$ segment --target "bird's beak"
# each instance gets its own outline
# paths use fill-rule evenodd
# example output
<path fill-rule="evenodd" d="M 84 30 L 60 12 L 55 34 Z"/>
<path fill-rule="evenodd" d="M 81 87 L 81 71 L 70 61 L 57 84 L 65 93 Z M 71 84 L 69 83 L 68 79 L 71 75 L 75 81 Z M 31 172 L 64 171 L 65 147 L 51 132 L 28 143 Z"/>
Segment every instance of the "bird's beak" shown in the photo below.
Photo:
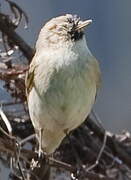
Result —
<path fill-rule="evenodd" d="M 79 30 L 87 26 L 92 23 L 92 20 L 90 19 L 88 20 L 82 21 L 81 23 L 77 25 L 76 30 Z"/>

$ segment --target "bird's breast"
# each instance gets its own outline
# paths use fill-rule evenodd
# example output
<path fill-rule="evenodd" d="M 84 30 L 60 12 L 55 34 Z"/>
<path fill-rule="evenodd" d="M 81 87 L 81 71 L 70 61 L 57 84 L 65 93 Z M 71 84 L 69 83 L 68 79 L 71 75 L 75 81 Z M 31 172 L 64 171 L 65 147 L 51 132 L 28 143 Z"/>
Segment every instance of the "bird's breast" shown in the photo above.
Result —
<path fill-rule="evenodd" d="M 89 113 L 93 105 L 96 93 L 96 86 L 89 71 L 88 70 L 87 64 L 83 64 L 83 66 L 76 63 L 77 64 L 71 64 L 66 67 L 68 68 L 62 68 L 54 74 L 50 81 L 49 86 L 46 92 L 43 91 L 42 97 L 41 98 L 42 102 L 41 107 L 45 113 L 43 113 L 43 117 L 47 117 L 44 115 L 48 112 L 49 121 L 53 122 L 54 121 L 57 125 L 62 127 L 63 129 L 67 129 L 71 130 L 75 128 L 81 124 Z"/>

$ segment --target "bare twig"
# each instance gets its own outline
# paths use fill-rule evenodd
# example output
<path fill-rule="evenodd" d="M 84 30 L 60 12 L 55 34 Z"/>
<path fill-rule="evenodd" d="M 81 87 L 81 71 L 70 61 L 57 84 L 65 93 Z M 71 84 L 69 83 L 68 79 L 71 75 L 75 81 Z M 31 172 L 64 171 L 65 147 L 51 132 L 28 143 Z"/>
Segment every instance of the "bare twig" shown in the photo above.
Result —
<path fill-rule="evenodd" d="M 57 160 L 50 158 L 49 157 L 49 162 L 50 166 L 58 168 L 62 168 L 70 172 L 74 173 L 78 170 L 76 168 L 71 165 Z"/>
<path fill-rule="evenodd" d="M 99 163 L 99 161 L 101 157 L 103 152 L 106 145 L 107 136 L 106 131 L 105 131 L 103 143 L 99 153 L 96 160 L 94 164 L 87 168 L 86 167 L 86 172 L 90 171 L 96 167 Z"/>
<path fill-rule="evenodd" d="M 6 126 L 9 133 L 9 135 L 13 136 L 12 135 L 12 128 L 10 123 L 8 119 L 2 109 L 2 106 L 0 109 L 0 115 L 2 119 Z"/>
<path fill-rule="evenodd" d="M 2 13 L 0 13 L 0 31 L 2 31 L 2 33 L 6 34 L 6 35 L 14 44 L 18 46 L 21 51 L 22 51 L 24 55 L 28 60 L 30 62 L 34 54 L 34 50 L 18 35 L 19 34 L 15 32 L 15 28 L 14 25 L 7 15 L 6 15 Z"/>
<path fill-rule="evenodd" d="M 131 157 L 130 155 L 131 151 L 129 152 L 130 151 L 125 151 L 126 147 L 120 142 L 117 142 L 119 141 L 115 139 L 115 136 L 114 136 L 110 134 L 110 136 L 108 133 L 107 138 L 107 146 L 113 151 L 115 155 L 119 157 L 121 159 L 130 167 L 131 167 Z M 103 136 L 104 136 L 105 130 L 102 128 L 101 128 L 95 123 L 94 122 L 90 117 L 88 117 L 86 122 L 85 123 L 87 126 L 88 127 L 102 140 Z"/>
<path fill-rule="evenodd" d="M 22 17 L 22 15 L 25 19 L 25 28 L 27 28 L 28 22 L 29 21 L 28 18 L 27 14 L 24 12 L 20 6 L 17 6 L 19 5 L 14 2 L 9 0 L 6 0 L 9 4 L 11 10 L 15 18 L 13 23 L 14 25 L 15 23 L 16 27 L 20 24 Z"/>

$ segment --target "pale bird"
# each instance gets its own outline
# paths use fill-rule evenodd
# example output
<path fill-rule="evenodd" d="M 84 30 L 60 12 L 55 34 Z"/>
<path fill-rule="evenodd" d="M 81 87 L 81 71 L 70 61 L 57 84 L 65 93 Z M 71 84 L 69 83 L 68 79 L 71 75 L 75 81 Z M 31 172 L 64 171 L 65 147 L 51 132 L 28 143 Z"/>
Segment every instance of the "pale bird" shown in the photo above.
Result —
<path fill-rule="evenodd" d="M 83 21 L 75 15 L 68 14 L 54 18 L 47 22 L 41 30 L 38 39 L 36 43 L 36 52 L 30 65 L 29 71 L 26 79 L 27 97 L 30 117 L 34 127 L 43 151 L 48 154 L 52 154 L 59 146 L 66 135 L 71 131 L 76 128 L 83 123 L 85 119 L 90 113 L 96 97 L 97 91 L 100 85 L 100 72 L 99 65 L 97 61 L 88 48 L 84 33 L 85 27 L 89 25 L 93 21 L 89 20 Z"/>

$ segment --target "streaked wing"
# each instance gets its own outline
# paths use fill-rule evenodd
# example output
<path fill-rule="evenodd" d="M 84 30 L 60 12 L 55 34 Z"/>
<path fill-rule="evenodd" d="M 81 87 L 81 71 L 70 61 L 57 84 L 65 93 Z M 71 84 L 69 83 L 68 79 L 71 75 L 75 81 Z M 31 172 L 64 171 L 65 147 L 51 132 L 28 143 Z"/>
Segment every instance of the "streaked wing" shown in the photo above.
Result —
<path fill-rule="evenodd" d="M 26 92 L 27 98 L 29 94 L 32 89 L 34 82 L 34 72 L 36 67 L 32 62 L 30 65 L 29 71 L 27 72 L 25 80 Z"/>
<path fill-rule="evenodd" d="M 94 67 L 94 78 L 96 82 L 96 87 L 98 91 L 101 85 L 101 74 L 100 70 L 99 63 L 96 59 L 96 58 L 92 56 L 93 59 L 92 64 Z"/>

